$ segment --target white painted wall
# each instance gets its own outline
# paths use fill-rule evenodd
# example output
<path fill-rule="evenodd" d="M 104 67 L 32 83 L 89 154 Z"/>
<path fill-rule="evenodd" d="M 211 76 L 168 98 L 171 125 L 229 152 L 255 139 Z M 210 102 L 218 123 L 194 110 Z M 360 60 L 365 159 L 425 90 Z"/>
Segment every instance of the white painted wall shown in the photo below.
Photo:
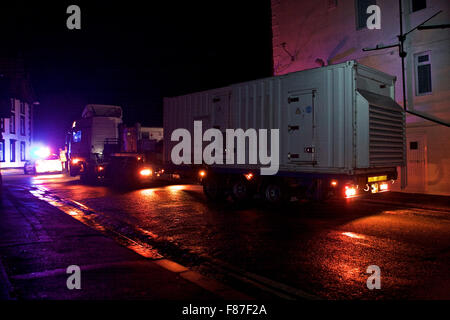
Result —
<path fill-rule="evenodd" d="M 25 135 L 22 135 L 20 129 L 20 117 L 24 114 L 21 114 L 20 109 L 20 100 L 16 99 L 13 99 L 14 103 L 14 108 L 16 127 L 15 133 L 10 133 L 10 119 L 4 119 L 5 124 L 4 131 L 2 133 L 3 139 L 5 142 L 5 161 L 0 163 L 0 168 L 20 168 L 24 166 L 25 161 L 21 161 L 20 150 L 20 146 L 21 142 L 25 142 L 26 160 L 30 160 L 30 149 L 32 145 L 32 116 L 33 108 L 31 105 L 31 115 L 29 105 L 31 104 L 25 103 Z M 16 157 L 15 162 L 11 162 L 10 159 L 11 150 L 10 147 L 10 140 L 12 139 L 16 140 L 15 146 L 16 150 Z"/>

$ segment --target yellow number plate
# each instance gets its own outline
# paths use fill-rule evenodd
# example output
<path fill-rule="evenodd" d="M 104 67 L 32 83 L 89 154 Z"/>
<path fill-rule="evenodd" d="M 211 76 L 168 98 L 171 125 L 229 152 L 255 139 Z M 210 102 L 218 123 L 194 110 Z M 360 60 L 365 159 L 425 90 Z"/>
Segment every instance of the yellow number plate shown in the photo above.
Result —
<path fill-rule="evenodd" d="M 374 182 L 385 181 L 387 180 L 387 176 L 385 174 L 384 176 L 380 176 L 368 177 L 368 181 L 369 183 Z"/>

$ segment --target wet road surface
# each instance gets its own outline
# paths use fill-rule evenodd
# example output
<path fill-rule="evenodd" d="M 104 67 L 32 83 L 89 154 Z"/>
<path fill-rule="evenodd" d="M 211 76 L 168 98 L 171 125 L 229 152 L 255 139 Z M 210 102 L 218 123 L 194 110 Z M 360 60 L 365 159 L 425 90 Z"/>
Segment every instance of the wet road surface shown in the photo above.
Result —
<path fill-rule="evenodd" d="M 213 267 L 223 264 L 265 279 L 276 281 L 276 285 L 285 284 L 324 299 L 380 299 L 417 298 L 450 299 L 450 210 L 433 210 L 360 200 L 347 201 L 331 201 L 324 203 L 297 203 L 281 208 L 267 208 L 257 201 L 241 209 L 231 203 L 213 204 L 207 202 L 199 185 L 171 185 L 119 191 L 103 186 L 84 186 L 76 179 L 60 175 L 29 177 L 21 175 L 4 176 L 4 184 L 32 190 L 37 187 L 42 188 L 62 199 L 75 201 L 98 214 L 100 223 L 127 235 L 147 242 L 164 256 L 222 281 L 236 285 L 223 269 Z M 371 275 L 365 272 L 370 265 L 378 265 L 381 270 L 381 290 L 369 290 L 366 285 L 367 278 Z"/>

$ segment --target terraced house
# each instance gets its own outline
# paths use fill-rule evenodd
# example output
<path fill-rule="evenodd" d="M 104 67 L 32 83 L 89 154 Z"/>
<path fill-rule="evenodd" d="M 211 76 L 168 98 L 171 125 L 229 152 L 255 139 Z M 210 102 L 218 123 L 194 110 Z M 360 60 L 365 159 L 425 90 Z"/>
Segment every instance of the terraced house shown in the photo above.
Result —
<path fill-rule="evenodd" d="M 29 154 L 31 146 L 33 142 L 33 111 L 34 103 L 33 94 L 29 77 L 24 70 L 23 63 L 20 59 L 7 57 L 0 57 L 0 98 L 1 103 L 0 124 L 0 168 L 19 168 L 23 167 L 26 160 L 29 160 Z"/>

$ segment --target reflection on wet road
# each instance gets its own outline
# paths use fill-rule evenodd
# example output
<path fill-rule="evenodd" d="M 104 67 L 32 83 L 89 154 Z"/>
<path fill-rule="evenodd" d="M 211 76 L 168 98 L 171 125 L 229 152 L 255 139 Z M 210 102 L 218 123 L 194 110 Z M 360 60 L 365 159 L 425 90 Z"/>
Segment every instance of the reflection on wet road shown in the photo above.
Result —
<path fill-rule="evenodd" d="M 450 212 L 425 210 L 357 200 L 348 202 L 333 201 L 325 203 L 297 203 L 278 209 L 268 209 L 258 202 L 241 209 L 231 204 L 212 204 L 207 202 L 199 185 L 157 186 L 138 190 L 118 191 L 102 186 L 83 186 L 75 179 L 60 175 L 30 177 L 6 178 L 5 183 L 18 184 L 43 188 L 62 199 L 68 199 L 97 213 L 104 223 L 120 232 L 131 228 L 140 234 L 141 240 L 147 239 L 160 253 L 189 266 L 201 270 L 202 257 L 217 259 L 242 269 L 306 291 L 324 298 L 338 299 L 345 298 L 371 299 L 378 298 L 450 298 L 450 277 L 448 273 L 450 262 Z M 366 281 L 369 276 L 366 272 L 369 265 L 380 266 L 382 274 L 382 290 L 367 290 Z"/>

